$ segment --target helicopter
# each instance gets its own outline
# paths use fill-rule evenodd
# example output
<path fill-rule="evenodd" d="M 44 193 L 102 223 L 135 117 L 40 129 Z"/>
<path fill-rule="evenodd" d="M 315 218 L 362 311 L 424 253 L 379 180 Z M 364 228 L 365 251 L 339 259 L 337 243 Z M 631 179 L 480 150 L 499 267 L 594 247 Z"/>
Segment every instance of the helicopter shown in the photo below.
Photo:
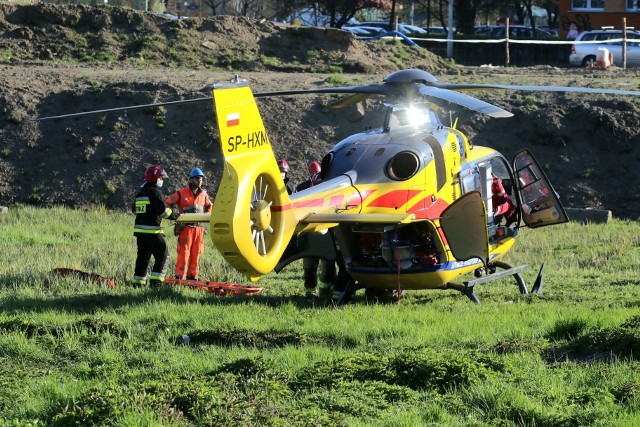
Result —
<path fill-rule="evenodd" d="M 460 292 L 478 304 L 474 286 L 513 275 L 521 295 L 529 292 L 521 274 L 527 265 L 512 267 L 503 260 L 513 247 L 522 227 L 536 228 L 568 222 L 568 218 L 558 196 L 541 167 L 528 150 L 519 151 L 510 161 L 494 149 L 474 145 L 456 126 L 443 124 L 438 113 L 455 107 L 471 113 L 481 113 L 496 118 L 509 118 L 512 113 L 462 92 L 480 89 L 605 93 L 640 95 L 637 91 L 560 87 L 443 83 L 424 70 L 407 69 L 391 73 L 381 83 L 362 86 L 308 89 L 253 93 L 246 82 L 236 76 L 231 82 L 214 85 L 211 97 L 96 111 L 103 112 L 194 102 L 213 102 L 224 166 L 212 214 L 183 214 L 177 222 L 209 222 L 212 241 L 227 262 L 253 282 L 273 271 L 279 272 L 292 262 L 304 257 L 315 257 L 338 262 L 341 294 L 336 305 L 341 305 L 360 289 L 392 291 L 431 289 L 451 289 Z M 375 96 L 384 97 L 385 117 L 380 127 L 352 135 L 337 143 L 321 160 L 321 183 L 289 196 L 256 101 L 260 97 L 302 95 L 307 94 L 347 94 L 328 108 L 343 108 Z M 501 182 L 503 201 L 510 206 L 510 214 L 496 213 L 494 190 L 496 181 Z M 543 264 L 531 292 L 540 292 L 545 264 Z M 94 113 L 88 112 L 47 118 L 55 118 Z M 473 279 L 459 281 L 472 273 Z"/>

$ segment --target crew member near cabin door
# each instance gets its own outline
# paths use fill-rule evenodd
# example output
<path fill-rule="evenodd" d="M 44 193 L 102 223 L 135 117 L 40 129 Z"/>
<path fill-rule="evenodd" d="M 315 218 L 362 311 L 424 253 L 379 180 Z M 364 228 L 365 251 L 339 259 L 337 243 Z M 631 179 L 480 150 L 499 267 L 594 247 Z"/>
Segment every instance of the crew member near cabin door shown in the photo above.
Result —
<path fill-rule="evenodd" d="M 204 250 L 204 240 L 205 232 L 202 224 L 197 223 L 193 224 L 176 224 L 175 234 L 178 238 L 177 243 L 177 257 L 175 273 L 175 278 L 180 279 L 197 280 L 199 273 L 199 259 Z M 200 168 L 194 168 L 189 175 L 188 185 L 168 197 L 165 202 L 169 208 L 177 208 L 179 213 L 211 213 L 212 205 L 210 198 L 205 189 L 201 188 L 205 176 Z"/>
<path fill-rule="evenodd" d="M 513 203 L 510 199 L 503 185 L 502 180 L 494 175 L 492 175 L 492 182 L 491 187 L 494 222 L 497 224 L 504 218 L 507 225 L 509 225 L 517 221 L 517 215 L 515 207 Z"/>
<path fill-rule="evenodd" d="M 295 188 L 294 183 L 290 181 L 289 172 L 290 169 L 287 161 L 283 159 L 277 161 L 277 164 L 286 187 L 286 189 L 289 195 L 293 194 L 295 192 Z"/>

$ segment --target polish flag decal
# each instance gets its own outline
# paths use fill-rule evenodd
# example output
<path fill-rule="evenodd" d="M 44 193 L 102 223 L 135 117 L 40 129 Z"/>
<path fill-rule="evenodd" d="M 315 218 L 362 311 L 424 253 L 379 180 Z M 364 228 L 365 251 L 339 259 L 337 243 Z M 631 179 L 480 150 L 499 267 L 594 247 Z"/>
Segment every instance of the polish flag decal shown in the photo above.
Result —
<path fill-rule="evenodd" d="M 235 112 L 237 113 L 233 113 L 227 114 L 226 121 L 227 119 L 227 127 L 230 127 L 239 125 L 240 116 L 239 112 Z"/>

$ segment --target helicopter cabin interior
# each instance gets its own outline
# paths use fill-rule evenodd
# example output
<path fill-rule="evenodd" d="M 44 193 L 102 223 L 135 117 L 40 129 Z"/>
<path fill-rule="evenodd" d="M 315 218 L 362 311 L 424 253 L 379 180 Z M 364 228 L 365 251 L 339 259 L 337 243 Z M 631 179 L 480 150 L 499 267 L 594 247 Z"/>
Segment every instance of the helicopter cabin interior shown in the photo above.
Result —
<path fill-rule="evenodd" d="M 518 225 L 518 204 L 513 185 L 513 178 L 507 161 L 501 156 L 496 154 L 495 156 L 470 164 L 460 172 L 460 181 L 463 195 L 476 190 L 480 192 L 487 211 L 488 233 L 490 242 L 498 241 L 507 236 L 513 236 L 517 235 L 517 229 L 511 226 Z M 499 215 L 495 215 L 494 196 L 493 185 L 494 177 L 499 181 L 506 195 L 504 202 L 509 205 L 508 209 L 514 211 Z"/>

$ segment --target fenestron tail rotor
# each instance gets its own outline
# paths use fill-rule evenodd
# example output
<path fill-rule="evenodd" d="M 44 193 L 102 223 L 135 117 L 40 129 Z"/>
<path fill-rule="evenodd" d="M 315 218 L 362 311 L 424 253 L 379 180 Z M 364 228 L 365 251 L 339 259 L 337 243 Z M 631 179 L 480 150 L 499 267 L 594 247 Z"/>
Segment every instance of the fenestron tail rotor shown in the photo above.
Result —
<path fill-rule="evenodd" d="M 267 175 L 260 175 L 254 183 L 251 200 L 250 211 L 252 236 L 256 250 L 259 254 L 263 256 L 267 254 L 267 245 L 266 241 L 271 238 L 274 233 L 274 229 L 271 225 L 271 209 L 273 202 L 268 195 L 269 185 Z"/>
<path fill-rule="evenodd" d="M 224 258 L 237 270 L 243 273 L 251 280 L 256 280 L 261 276 L 272 271 L 280 259 L 294 232 L 297 222 L 292 210 L 288 194 L 253 96 L 249 88 L 236 85 L 214 87 L 213 95 L 222 151 L 225 161 L 222 178 L 216 195 L 211 221 L 212 240 Z"/>

